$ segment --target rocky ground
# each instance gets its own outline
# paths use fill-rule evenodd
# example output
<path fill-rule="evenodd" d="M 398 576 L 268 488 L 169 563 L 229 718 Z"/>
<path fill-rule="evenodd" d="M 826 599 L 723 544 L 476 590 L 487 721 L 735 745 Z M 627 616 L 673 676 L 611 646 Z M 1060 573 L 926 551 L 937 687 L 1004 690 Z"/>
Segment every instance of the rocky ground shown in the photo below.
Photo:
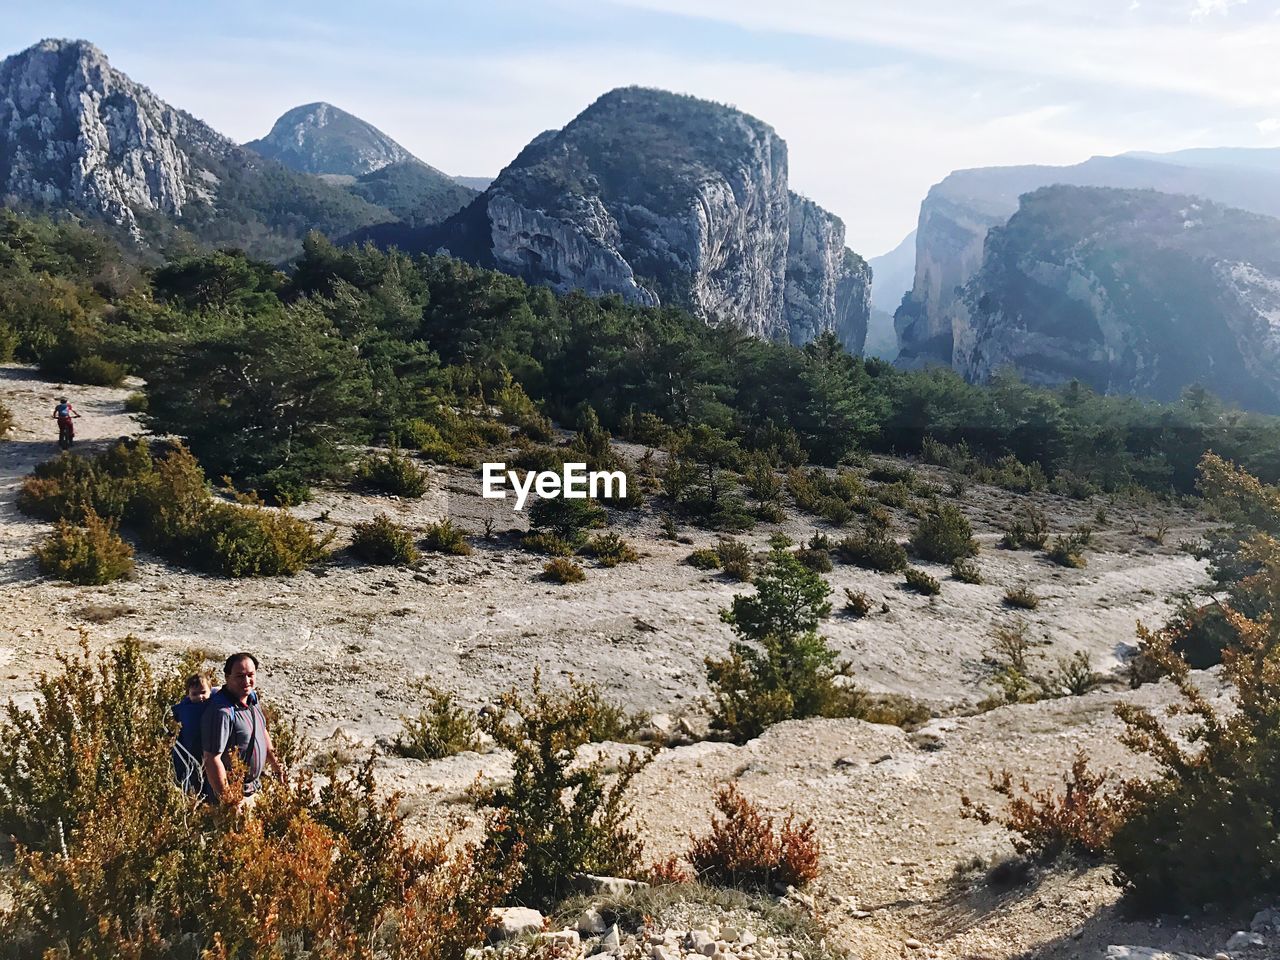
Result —
<path fill-rule="evenodd" d="M 1253 904 L 1223 924 L 1126 920 L 1104 868 L 1059 870 L 1032 883 L 998 890 L 980 881 L 977 867 L 1012 853 L 1000 830 L 960 818 L 960 793 L 990 800 L 986 772 L 1006 767 L 1040 785 L 1056 778 L 1082 746 L 1099 763 L 1129 773 L 1136 762 L 1118 745 L 1114 704 L 1129 697 L 1156 704 L 1169 695 L 1161 686 L 1130 692 L 1119 683 L 1086 695 L 974 713 L 974 706 L 991 692 L 990 631 L 1014 617 L 1000 600 L 1008 586 L 1028 584 L 1043 598 L 1037 610 L 1025 613 L 1039 670 L 1080 649 L 1102 673 L 1116 670 L 1133 647 L 1135 622 L 1160 623 L 1179 594 L 1203 585 L 1204 567 L 1178 547 L 1204 530 L 1204 520 L 1184 506 L 1076 501 L 975 486 L 959 501 L 977 530 L 984 585 L 958 584 L 943 566 L 923 565 L 943 582 L 942 595 L 931 600 L 903 590 L 900 579 L 839 564 L 829 577 L 839 601 L 846 586 L 869 593 L 878 606 L 865 620 L 834 615 L 823 628 L 867 690 L 908 695 L 929 704 L 936 718 L 917 732 L 845 719 L 786 723 L 743 747 L 708 741 L 662 751 L 636 782 L 637 817 L 651 855 L 679 853 L 706 824 L 717 785 L 731 780 L 771 812 L 814 818 L 822 838 L 824 873 L 811 902 L 834 943 L 863 958 L 1102 957 L 1110 944 L 1139 944 L 1213 957 L 1237 929 L 1248 929 Z M 0 446 L 0 699 L 27 700 L 36 675 L 85 630 L 96 648 L 133 632 L 160 660 L 197 647 L 216 660 L 239 648 L 260 654 L 264 693 L 285 703 L 323 749 L 354 755 L 397 734 L 401 716 L 415 712 L 424 678 L 478 707 L 540 666 L 550 679 L 569 672 L 596 682 L 627 708 L 700 722 L 704 657 L 725 652 L 731 635 L 717 614 L 744 586 L 681 563 L 693 547 L 712 544 L 712 535 L 686 529 L 688 544 L 665 541 L 649 509 L 618 523 L 643 553 L 640 562 L 603 570 L 588 563 L 585 583 L 560 587 L 540 580 L 542 560 L 515 550 L 506 532 L 525 523 L 506 503 L 481 500 L 476 471 L 434 468 L 432 492 L 412 503 L 334 487 L 295 511 L 346 538 L 353 523 L 383 510 L 414 528 L 448 515 L 474 533 L 471 557 L 429 555 L 414 568 L 369 567 L 344 557 L 291 579 L 232 581 L 184 572 L 141 552 L 134 579 L 102 587 L 71 587 L 39 578 L 30 550 L 49 527 L 17 513 L 13 498 L 23 475 L 56 451 L 50 411 L 59 388 L 22 367 L 0 367 L 0 400 L 14 412 L 18 426 Z M 427 763 L 386 756 L 378 761 L 381 782 L 404 791 L 413 818 L 424 829 L 467 810 L 459 799 L 478 774 L 501 778 L 507 759 L 495 751 Z M 1048 511 L 1056 531 L 1087 522 L 1098 526 L 1084 569 L 1055 567 L 1036 553 L 995 549 L 1000 529 L 1028 500 Z M 79 442 L 88 449 L 141 429 L 122 407 L 128 390 L 77 387 Z M 816 529 L 811 517 L 795 516 L 742 537 L 757 548 L 779 529 L 800 541 Z M 665 928 L 638 950 L 667 947 Z M 906 536 L 908 517 L 898 510 L 899 536 Z M 1266 956 L 1266 946 L 1230 955 Z M 1146 535 L 1167 525 L 1163 544 Z M 917 467 L 943 483 L 944 471 Z M 479 536 L 487 518 L 494 538 Z"/>

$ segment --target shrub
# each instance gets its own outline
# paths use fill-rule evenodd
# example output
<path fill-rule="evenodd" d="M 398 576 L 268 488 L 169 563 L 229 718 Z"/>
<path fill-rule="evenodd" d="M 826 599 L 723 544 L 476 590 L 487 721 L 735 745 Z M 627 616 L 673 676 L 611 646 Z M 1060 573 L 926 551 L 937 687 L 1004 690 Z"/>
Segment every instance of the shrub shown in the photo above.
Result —
<path fill-rule="evenodd" d="M 386 453 L 368 457 L 357 467 L 357 477 L 376 490 L 396 496 L 416 499 L 422 497 L 429 487 L 429 473 L 417 465 L 397 448 L 393 448 Z"/>
<path fill-rule="evenodd" d="M 814 825 L 810 819 L 798 824 L 790 814 L 776 832 L 772 818 L 766 816 L 739 792 L 735 784 L 727 784 L 718 789 L 715 802 L 721 816 L 712 818 L 710 830 L 705 836 L 694 838 L 687 857 L 700 881 L 714 885 L 749 890 L 771 891 L 789 886 L 803 886 L 817 878 L 820 852 Z"/>
<path fill-rule="evenodd" d="M 414 718 L 402 718 L 403 731 L 394 740 L 394 750 L 401 756 L 422 760 L 436 760 L 462 752 L 479 750 L 478 729 L 474 716 L 456 704 L 452 695 L 430 686 L 423 686 L 428 701 Z"/>
<path fill-rule="evenodd" d="M 61 657 L 61 674 L 40 677 L 32 710 L 11 706 L 0 720 L 0 829 L 21 843 L 6 879 L 20 895 L 0 905 L 0 927 L 12 956 L 174 957 L 203 955 L 213 957 L 294 956 L 304 942 L 311 957 L 364 956 L 361 945 L 376 943 L 386 956 L 454 960 L 481 943 L 490 910 L 514 884 L 513 858 L 498 851 L 457 845 L 449 834 L 421 844 L 407 838 L 397 796 L 380 796 L 368 763 L 350 777 L 331 772 L 322 788 L 303 770 L 287 784 L 265 783 L 251 817 L 238 816 L 230 807 L 200 807 L 173 786 L 170 754 L 169 707 L 181 694 L 182 670 L 156 678 L 132 638 L 94 659 L 83 642 L 79 656 Z"/>
<path fill-rule="evenodd" d="M 770 549 L 780 549 L 784 550 L 794 546 L 794 542 L 791 537 L 781 532 L 776 532 L 769 535 L 767 542 Z"/>
<path fill-rule="evenodd" d="M 722 538 L 717 544 L 715 551 L 720 561 L 721 568 L 725 574 L 741 582 L 749 582 L 753 576 L 754 558 L 750 549 L 746 544 L 732 539 Z"/>
<path fill-rule="evenodd" d="M 351 547 L 352 552 L 367 562 L 378 564 L 413 564 L 419 557 L 411 532 L 393 521 L 386 514 L 378 513 L 372 520 L 355 524 Z"/>
<path fill-rule="evenodd" d="M 623 563 L 635 562 L 639 560 L 639 555 L 634 546 L 618 534 L 610 532 L 592 538 L 582 552 L 595 558 L 602 566 L 611 568 Z"/>
<path fill-rule="evenodd" d="M 851 617 L 862 618 L 869 614 L 873 605 L 871 598 L 864 592 L 856 592 L 849 588 L 845 588 L 846 601 L 845 610 Z"/>
<path fill-rule="evenodd" d="M 24 513 L 48 520 L 63 519 L 79 523 L 89 508 L 105 518 L 121 520 L 133 496 L 136 483 L 136 477 L 116 477 L 99 468 L 99 460 L 64 451 L 56 457 L 41 463 L 24 479 L 17 498 L 17 505 Z"/>
<path fill-rule="evenodd" d="M 996 461 L 990 480 L 993 484 L 1011 491 L 1026 493 L 1042 490 L 1047 487 L 1047 479 L 1043 469 L 1039 463 L 1024 464 L 1010 453 Z"/>
<path fill-rule="evenodd" d="M 0 402 L 0 440 L 6 437 L 14 425 L 14 417 L 8 407 L 2 402 Z"/>
<path fill-rule="evenodd" d="M 881 485 L 873 490 L 872 495 L 882 504 L 889 507 L 904 508 L 911 498 L 911 488 L 905 483 L 899 481 Z"/>
<path fill-rule="evenodd" d="M 830 572 L 833 568 L 829 552 L 825 549 L 815 548 L 802 548 L 796 552 L 797 559 L 807 568 L 818 573 Z"/>
<path fill-rule="evenodd" d="M 923 559 L 947 564 L 975 555 L 979 548 L 973 537 L 970 523 L 961 510 L 951 504 L 941 504 L 930 509 L 918 522 L 910 542 L 915 553 Z"/>
<path fill-rule="evenodd" d="M 1090 528 L 1085 527 L 1075 530 L 1071 534 L 1057 536 L 1046 553 L 1051 560 L 1059 565 L 1074 568 L 1083 568 L 1087 562 L 1082 553 L 1083 547 L 1091 540 L 1092 532 Z"/>
<path fill-rule="evenodd" d="M 535 530 L 552 534 L 575 549 L 579 548 L 586 539 L 586 530 L 604 526 L 606 518 L 605 511 L 589 499 L 572 499 L 561 497 L 537 498 L 529 509 L 529 525 Z"/>
<path fill-rule="evenodd" d="M 544 531 L 529 531 L 522 535 L 520 541 L 521 548 L 529 552 L 558 557 L 567 557 L 573 554 L 573 548 L 570 544 L 554 534 Z"/>
<path fill-rule="evenodd" d="M 74 383 L 108 387 L 119 387 L 127 375 L 127 370 L 121 365 L 97 356 L 84 356 L 72 361 L 67 367 L 65 373 L 67 379 Z"/>
<path fill-rule="evenodd" d="M 1028 660 L 1030 649 L 1026 623 L 1020 620 L 995 627 L 992 634 L 993 644 L 987 659 L 995 666 L 991 679 L 1000 689 L 1000 695 L 984 700 L 979 706 L 984 709 L 1010 703 L 1031 702 L 1041 699 L 1044 692 L 1044 682 L 1032 674 Z"/>
<path fill-rule="evenodd" d="M 908 567 L 908 560 L 905 548 L 883 531 L 868 527 L 861 535 L 848 537 L 840 541 L 836 546 L 836 553 L 844 561 L 865 568 L 888 573 L 902 571 Z"/>
<path fill-rule="evenodd" d="M 984 583 L 979 566 L 971 559 L 963 558 L 957 560 L 952 564 L 951 575 L 956 580 L 970 584 L 980 584 Z"/>
<path fill-rule="evenodd" d="M 465 538 L 465 531 L 452 523 L 451 519 L 446 517 L 440 521 L 427 525 L 424 534 L 424 547 L 433 552 L 464 556 L 472 554 L 472 548 Z"/>
<path fill-rule="evenodd" d="M 646 720 L 644 716 L 629 716 L 624 709 L 609 701 L 598 684 L 580 681 L 570 675 L 568 695 L 577 699 L 582 712 L 584 733 L 587 742 L 628 742 L 634 740 L 637 732 Z"/>
<path fill-rule="evenodd" d="M 204 568 L 230 577 L 275 576 L 297 573 L 326 555 L 325 548 L 334 536 L 318 537 L 311 525 L 285 512 L 254 505 L 235 505 L 215 502 L 203 515 L 190 554 Z"/>
<path fill-rule="evenodd" d="M 721 565 L 720 555 L 715 548 L 699 548 L 690 553 L 685 562 L 699 570 L 712 570 L 719 569 Z"/>
<path fill-rule="evenodd" d="M 907 588 L 921 594 L 932 596 L 940 593 L 941 587 L 939 581 L 920 568 L 910 567 L 905 572 L 905 580 Z"/>
<path fill-rule="evenodd" d="M 1099 486 L 1086 478 L 1069 471 L 1063 471 L 1055 475 L 1050 484 L 1051 491 L 1057 494 L 1080 500 L 1087 500 L 1101 491 Z"/>
<path fill-rule="evenodd" d="M 133 571 L 133 549 L 116 534 L 114 521 L 101 518 L 89 507 L 83 516 L 83 526 L 76 526 L 65 520 L 59 520 L 52 534 L 36 548 L 36 556 L 40 571 L 45 575 L 83 585 L 99 585 L 123 578 Z"/>
<path fill-rule="evenodd" d="M 1205 695 L 1187 662 L 1173 649 L 1170 636 L 1138 628 L 1147 654 L 1170 679 L 1179 693 L 1178 712 L 1190 722 L 1191 738 L 1185 737 L 1186 722 L 1169 729 L 1157 713 L 1126 703 L 1116 708 L 1126 725 L 1125 744 L 1156 763 L 1154 779 L 1126 784 L 1127 814 L 1110 844 L 1118 875 L 1140 908 L 1194 910 L 1206 904 L 1233 905 L 1248 897 L 1275 898 L 1280 892 L 1279 830 L 1280 814 L 1280 739 L 1275 720 L 1280 707 L 1280 627 L 1268 611 L 1252 617 L 1232 608 L 1226 615 L 1236 637 L 1225 647 L 1221 676 L 1233 691 L 1229 708 L 1219 711 Z M 1273 603 L 1280 598 L 1280 544 L 1266 533 L 1255 539 L 1239 558 L 1256 566 L 1254 588 Z"/>
<path fill-rule="evenodd" d="M 1099 859 L 1105 854 L 1114 834 L 1124 820 L 1124 802 L 1119 792 L 1104 790 L 1108 775 L 1090 773 L 1084 753 L 1078 753 L 1066 778 L 1062 794 L 1050 789 L 1033 791 L 1024 779 L 1016 790 L 1011 773 L 1007 771 L 991 778 L 991 787 L 1007 801 L 1006 809 L 999 815 L 963 794 L 961 799 L 963 814 L 984 824 L 997 822 L 1015 835 L 1012 842 L 1017 853 L 1038 862 L 1052 862 L 1067 852 L 1091 859 Z"/>
<path fill-rule="evenodd" d="M 561 584 L 568 584 L 581 582 L 586 579 L 586 574 L 582 567 L 566 557 L 556 557 L 546 562 L 543 569 L 543 575 L 546 580 Z"/>
<path fill-rule="evenodd" d="M 126 413 L 134 414 L 147 412 L 147 397 L 145 393 L 140 391 L 134 391 L 127 395 L 123 403 L 123 408 Z"/>
<path fill-rule="evenodd" d="M 1007 590 L 1002 598 L 1005 605 L 1016 608 L 1033 610 L 1038 607 L 1040 599 L 1028 585 L 1021 585 Z"/>
<path fill-rule="evenodd" d="M 627 824 L 630 815 L 627 794 L 631 781 L 653 756 L 632 753 L 608 780 L 603 758 L 586 764 L 575 763 L 577 749 L 589 741 L 594 709 L 573 690 L 552 693 L 542 687 L 540 672 L 536 671 L 527 698 L 513 688 L 500 697 L 499 709 L 481 717 L 482 728 L 503 748 L 513 752 L 511 783 L 494 788 L 482 800 L 498 811 L 486 835 L 486 847 L 499 853 L 499 859 L 518 858 L 524 868 L 512 897 L 520 903 L 545 906 L 562 898 L 573 875 L 580 872 L 625 877 L 640 869 L 643 844 Z"/>
<path fill-rule="evenodd" d="M 1092 668 L 1091 658 L 1086 651 L 1078 650 L 1070 658 L 1062 658 L 1059 662 L 1060 686 L 1070 695 L 1079 696 L 1089 692 L 1098 684 L 1099 678 Z"/>
<path fill-rule="evenodd" d="M 1022 517 L 1015 518 L 1003 534 L 1000 544 L 1007 549 L 1043 549 L 1048 539 L 1048 520 L 1043 511 L 1033 507 L 1027 507 Z"/>
<path fill-rule="evenodd" d="M 726 659 L 706 658 L 707 674 L 714 698 L 712 725 L 740 742 L 754 738 L 773 723 L 794 718 L 855 715 L 859 704 L 857 691 L 836 681 L 849 673 L 816 630 L 821 619 L 830 613 L 829 585 L 787 552 L 773 551 L 755 580 L 755 595 L 739 595 L 720 616 L 738 635 Z"/>

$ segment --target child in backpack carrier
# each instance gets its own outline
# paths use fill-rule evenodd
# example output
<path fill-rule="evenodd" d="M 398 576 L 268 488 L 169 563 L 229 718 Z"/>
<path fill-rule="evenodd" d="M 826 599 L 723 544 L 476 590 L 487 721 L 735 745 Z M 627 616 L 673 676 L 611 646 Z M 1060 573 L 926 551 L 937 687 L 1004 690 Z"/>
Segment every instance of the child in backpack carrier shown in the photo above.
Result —
<path fill-rule="evenodd" d="M 201 721 L 209 698 L 214 690 L 206 677 L 200 674 L 192 674 L 185 683 L 186 697 L 172 707 L 172 713 L 180 728 L 172 753 L 176 781 L 187 793 L 200 793 L 203 778 L 202 765 Z"/>

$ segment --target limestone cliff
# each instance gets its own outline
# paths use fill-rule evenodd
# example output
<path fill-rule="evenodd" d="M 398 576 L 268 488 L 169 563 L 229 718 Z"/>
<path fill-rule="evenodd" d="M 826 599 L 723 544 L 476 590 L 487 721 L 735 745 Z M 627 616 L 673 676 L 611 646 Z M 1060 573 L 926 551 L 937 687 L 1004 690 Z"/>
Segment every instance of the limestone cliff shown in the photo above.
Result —
<path fill-rule="evenodd" d="M 187 240 L 240 244 L 263 256 L 288 255 L 308 227 L 339 233 L 387 219 L 386 211 L 318 180 L 294 173 L 243 149 L 187 113 L 174 108 L 114 68 L 99 49 L 83 41 L 45 40 L 0 62 L 0 190 L 9 202 L 60 212 L 69 211 L 111 223 L 136 241 L 163 244 L 185 233 Z"/>
<path fill-rule="evenodd" d="M 1169 402 L 1194 383 L 1247 408 L 1280 413 L 1280 220 L 1221 206 L 1197 198 L 1146 191 L 1056 186 L 1029 193 L 1008 223 L 989 232 L 983 263 L 961 295 L 969 321 L 955 348 L 954 365 L 969 380 L 979 382 L 1008 367 L 1032 383 L 1053 384 L 1078 379 L 1101 392 L 1142 395 Z"/>
<path fill-rule="evenodd" d="M 480 198 L 441 227 L 415 232 L 383 227 L 367 235 L 412 250 L 442 250 L 559 290 L 582 289 L 591 294 L 617 294 L 636 304 L 682 306 L 712 324 L 732 324 L 756 336 L 801 343 L 830 328 L 848 345 L 859 350 L 865 336 L 870 273 L 864 262 L 845 250 L 842 221 L 788 190 L 786 145 L 768 125 L 733 108 L 657 90 L 625 88 L 605 94 L 562 129 L 539 134 L 499 175 Z"/>
<path fill-rule="evenodd" d="M 959 295 L 983 261 L 983 244 L 991 228 L 1004 224 L 1017 209 L 1019 195 L 1053 184 L 1123 188 L 1149 188 L 1171 193 L 1192 194 L 1242 209 L 1269 215 L 1280 215 L 1280 154 L 1270 168 L 1257 159 L 1250 168 L 1227 156 L 1190 158 L 1177 154 L 1097 157 L 1071 167 L 1026 166 L 973 169 L 954 172 L 931 189 L 921 206 L 916 241 L 914 286 L 895 314 L 895 328 L 900 345 L 899 365 L 910 368 L 931 364 L 952 364 L 955 345 L 969 336 L 967 310 Z"/>

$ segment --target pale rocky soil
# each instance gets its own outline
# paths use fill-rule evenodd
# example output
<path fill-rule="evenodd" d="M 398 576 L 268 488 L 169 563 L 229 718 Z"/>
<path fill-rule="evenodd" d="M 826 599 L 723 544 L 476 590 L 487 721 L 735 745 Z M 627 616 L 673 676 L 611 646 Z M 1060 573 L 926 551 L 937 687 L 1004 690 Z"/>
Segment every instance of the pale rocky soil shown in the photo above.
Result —
<path fill-rule="evenodd" d="M 815 907 L 854 956 L 959 958 L 1098 957 L 1109 943 L 1136 943 L 1214 955 L 1235 927 L 1125 921 L 1114 908 L 1118 894 L 1102 869 L 1056 872 L 1037 883 L 997 893 L 979 882 L 956 883 L 956 865 L 981 858 L 989 862 L 1012 852 L 998 829 L 960 818 L 960 793 L 990 800 L 986 771 L 1007 767 L 1043 785 L 1065 769 L 1078 747 L 1121 772 L 1137 769 L 1117 740 L 1113 706 L 1126 697 L 1153 703 L 1169 696 L 1165 688 L 1115 689 L 965 717 L 990 690 L 988 652 L 992 627 L 1014 617 L 999 601 L 1007 586 L 1028 582 L 1043 599 L 1038 610 L 1026 614 L 1041 669 L 1076 650 L 1088 651 L 1097 670 L 1110 673 L 1133 647 L 1135 623 L 1162 623 L 1177 594 L 1204 584 L 1204 567 L 1177 546 L 1204 530 L 1204 521 L 1185 507 L 1109 505 L 1108 525 L 1096 533 L 1083 571 L 1054 567 L 1037 554 L 994 549 L 1000 526 L 1028 498 L 1048 510 L 1056 531 L 1093 520 L 1097 506 L 1046 495 L 1022 498 L 997 489 L 974 486 L 962 500 L 984 547 L 978 561 L 987 583 L 974 586 L 948 580 L 946 567 L 923 565 L 943 582 L 942 596 L 929 600 L 900 589 L 901 579 L 837 564 L 830 577 L 838 610 L 845 586 L 864 591 L 890 607 L 859 621 L 835 614 L 823 632 L 851 663 L 861 687 L 920 698 L 942 715 L 916 734 L 853 720 L 789 722 L 744 747 L 708 742 L 663 751 L 637 780 L 636 811 L 652 856 L 683 851 L 688 833 L 705 827 L 716 785 L 731 780 L 772 812 L 814 817 L 824 843 L 824 869 Z M 51 409 L 59 388 L 21 367 L 0 367 L 0 400 L 14 412 L 18 426 L 0 446 L 0 700 L 28 701 L 35 678 L 86 629 L 95 649 L 133 632 L 159 660 L 199 647 L 218 659 L 238 648 L 259 654 L 264 693 L 283 702 L 320 744 L 350 753 L 396 735 L 401 715 L 416 712 L 416 683 L 424 678 L 478 707 L 540 666 L 550 680 L 568 672 L 600 683 L 612 698 L 637 711 L 699 715 L 704 657 L 725 652 L 731 635 L 717 614 L 745 587 L 681 563 L 693 546 L 709 545 L 715 536 L 686 529 L 694 544 L 664 542 L 649 509 L 617 525 L 643 551 L 641 562 L 608 570 L 588 566 L 587 582 L 563 588 L 539 580 L 542 560 L 514 550 L 502 532 L 524 525 L 507 503 L 480 500 L 478 471 L 434 470 L 433 492 L 415 503 L 333 488 L 295 511 L 346 538 L 351 524 L 382 510 L 418 529 L 447 514 L 477 534 L 472 557 L 427 556 L 415 569 L 374 568 L 340 556 L 331 564 L 286 580 L 232 581 L 188 573 L 141 553 L 134 579 L 102 587 L 71 587 L 39 578 L 30 551 L 49 527 L 17 513 L 13 500 L 22 476 L 56 451 Z M 478 774 L 503 775 L 501 754 L 466 754 L 431 764 L 383 756 L 380 780 L 406 793 L 405 803 L 424 828 L 469 811 L 462 795 Z M 83 451 L 141 429 L 122 409 L 127 390 L 76 387 L 78 445 Z M 1131 531 L 1131 515 L 1142 532 L 1169 523 L 1164 546 Z M 805 517 L 781 528 L 799 542 L 815 529 Z M 775 527 L 762 525 L 742 539 L 761 548 Z M 478 536 L 486 514 L 498 533 L 490 542 Z M 910 528 L 898 510 L 900 537 Z M 918 468 L 941 482 L 945 472 Z"/>

